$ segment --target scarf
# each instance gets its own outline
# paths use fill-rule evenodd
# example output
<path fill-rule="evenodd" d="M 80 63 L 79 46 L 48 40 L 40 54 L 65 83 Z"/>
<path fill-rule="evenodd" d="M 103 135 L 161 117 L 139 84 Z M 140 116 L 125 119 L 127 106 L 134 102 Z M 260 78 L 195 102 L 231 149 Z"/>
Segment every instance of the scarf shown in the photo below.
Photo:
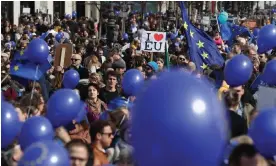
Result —
<path fill-rule="evenodd" d="M 96 102 L 92 101 L 94 100 L 88 99 L 86 100 L 87 106 L 87 116 L 90 123 L 94 121 L 99 119 L 102 112 L 106 110 L 108 108 L 105 105 L 105 103 L 99 99 L 98 98 Z"/>

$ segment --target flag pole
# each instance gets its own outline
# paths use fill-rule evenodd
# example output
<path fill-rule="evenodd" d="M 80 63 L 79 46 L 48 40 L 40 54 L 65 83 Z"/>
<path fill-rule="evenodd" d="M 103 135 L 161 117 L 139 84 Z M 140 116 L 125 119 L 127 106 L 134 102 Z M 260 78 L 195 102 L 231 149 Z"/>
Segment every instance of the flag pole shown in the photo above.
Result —
<path fill-rule="evenodd" d="M 32 92 L 31 90 L 30 104 L 28 109 L 27 118 L 31 117 L 30 116 L 31 107 L 30 109 L 30 107 L 32 103 L 33 96 L 35 87 L 36 80 L 34 80 L 33 83 Z M 39 65 L 37 65 L 36 68 L 35 77 L 37 77 L 38 69 L 39 69 Z"/>
<path fill-rule="evenodd" d="M 219 34 L 220 32 L 220 28 L 218 20 L 218 14 L 217 1 L 214 2 L 216 2 L 215 7 L 215 13 L 217 24 Z"/>
<path fill-rule="evenodd" d="M 167 41 L 165 44 L 165 56 L 166 60 L 165 58 L 166 64 L 167 69 L 169 69 L 170 65 L 169 55 L 167 45 Z"/>

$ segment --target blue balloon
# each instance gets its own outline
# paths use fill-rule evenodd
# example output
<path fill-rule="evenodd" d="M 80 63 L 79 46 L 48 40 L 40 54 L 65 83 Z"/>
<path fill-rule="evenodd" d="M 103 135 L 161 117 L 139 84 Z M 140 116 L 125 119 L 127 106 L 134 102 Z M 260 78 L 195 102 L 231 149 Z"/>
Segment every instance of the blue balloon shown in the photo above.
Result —
<path fill-rule="evenodd" d="M 255 28 L 253 31 L 254 38 L 255 37 L 257 37 L 260 31 L 260 29 L 259 28 Z"/>
<path fill-rule="evenodd" d="M 197 78 L 191 74 L 180 70 L 176 71 L 172 70 L 163 73 L 155 80 L 150 81 L 144 92 L 137 96 L 132 113 L 132 140 L 135 151 L 134 155 L 137 165 L 150 166 L 156 165 L 160 166 L 177 165 L 202 166 L 210 166 L 219 165 L 220 159 L 228 140 L 228 136 L 227 114 L 222 103 L 218 101 L 216 94 L 212 91 L 209 84 Z"/>
<path fill-rule="evenodd" d="M 58 33 L 58 35 L 57 33 L 55 37 L 56 41 L 60 42 L 60 41 L 62 38 L 63 37 L 61 33 Z"/>
<path fill-rule="evenodd" d="M 123 77 L 122 84 L 123 91 L 126 95 L 133 96 L 137 94 L 141 89 L 141 88 L 143 85 L 144 81 L 144 77 L 142 73 L 139 70 L 135 69 L 130 69 L 125 73 Z"/>
<path fill-rule="evenodd" d="M 271 61 L 267 62 L 266 67 L 265 65 L 264 71 L 262 75 L 262 80 L 269 85 L 275 86 L 276 84 L 276 60 L 269 60 Z"/>
<path fill-rule="evenodd" d="M 32 40 L 27 47 L 26 52 L 27 52 L 26 55 L 27 55 L 29 60 L 35 63 L 41 64 L 47 62 L 48 54 L 49 56 L 49 51 L 48 44 L 43 40 L 39 38 Z"/>
<path fill-rule="evenodd" d="M 42 141 L 31 144 L 24 152 L 24 154 L 18 164 L 18 166 L 34 165 L 37 166 L 69 166 L 70 164 L 70 160 L 69 155 L 67 151 L 63 146 L 58 144 L 58 143 L 51 141 Z"/>
<path fill-rule="evenodd" d="M 72 69 L 69 70 L 64 73 L 63 82 L 63 84 L 65 88 L 73 89 L 78 85 L 80 78 L 79 74 L 76 70 Z"/>
<path fill-rule="evenodd" d="M 128 40 L 128 34 L 126 33 L 123 34 L 123 39 L 126 40 Z"/>
<path fill-rule="evenodd" d="M 257 43 L 258 49 L 258 53 L 264 53 L 274 48 L 276 48 L 276 25 L 271 24 L 263 27 L 261 29 L 258 36 Z"/>
<path fill-rule="evenodd" d="M 115 16 L 116 14 L 118 16 L 120 13 L 121 12 L 116 10 L 115 12 Z"/>
<path fill-rule="evenodd" d="M 35 142 L 42 141 L 51 140 L 53 139 L 55 134 L 54 133 L 53 127 L 49 120 L 47 118 L 40 116 L 35 116 L 30 118 L 24 123 L 19 136 L 19 143 L 22 149 L 24 150 L 33 143 Z"/>
<path fill-rule="evenodd" d="M 72 18 L 70 14 L 66 14 L 65 17 L 67 19 L 71 19 Z"/>
<path fill-rule="evenodd" d="M 79 123 L 84 120 L 85 120 L 87 112 L 86 110 L 87 104 L 83 102 L 81 102 L 82 105 L 80 110 L 76 117 L 73 119 L 78 123 Z"/>
<path fill-rule="evenodd" d="M 47 103 L 47 111 L 46 116 L 50 121 L 54 127 L 58 127 L 60 126 L 69 124 L 78 114 L 82 106 L 79 97 L 74 90 L 68 89 L 60 89 L 55 92 L 50 98 Z"/>
<path fill-rule="evenodd" d="M 225 81 L 226 81 L 228 85 L 233 86 L 238 86 L 246 84 L 247 82 L 251 77 L 253 70 L 253 65 L 250 59 L 246 56 L 241 54 L 242 55 L 237 55 L 235 56 L 227 62 L 225 67 L 224 72 Z"/>
<path fill-rule="evenodd" d="M 256 118 L 252 123 L 249 129 L 249 135 L 253 140 L 256 147 L 265 157 L 271 157 L 275 156 L 276 152 L 276 123 L 275 125 L 276 117 L 276 107 L 268 109 L 262 110 L 261 109 L 259 114 Z"/>
<path fill-rule="evenodd" d="M 228 13 L 226 12 L 221 12 L 218 17 L 218 19 L 219 23 L 224 24 L 227 22 L 228 18 Z"/>
<path fill-rule="evenodd" d="M 75 11 L 72 12 L 72 17 L 77 17 L 77 12 Z"/>
<path fill-rule="evenodd" d="M 133 103 L 128 100 L 128 99 L 122 97 L 118 97 L 110 101 L 110 103 L 108 105 L 108 110 L 111 111 L 116 109 L 120 107 L 125 107 L 129 108 L 132 107 Z"/>
<path fill-rule="evenodd" d="M 2 149 L 6 148 L 11 144 L 12 144 L 16 137 L 20 132 L 22 125 L 20 121 L 19 120 L 18 113 L 16 112 L 14 107 L 9 103 L 2 100 L 1 105 L 1 147 Z"/>

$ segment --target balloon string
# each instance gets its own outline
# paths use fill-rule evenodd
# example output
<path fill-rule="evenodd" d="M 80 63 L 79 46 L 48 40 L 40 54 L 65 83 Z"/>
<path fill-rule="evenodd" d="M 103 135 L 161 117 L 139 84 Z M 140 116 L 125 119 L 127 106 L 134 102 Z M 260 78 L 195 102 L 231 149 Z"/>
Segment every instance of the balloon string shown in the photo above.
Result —
<path fill-rule="evenodd" d="M 29 106 L 28 111 L 27 117 L 29 118 L 30 114 L 32 101 L 35 87 L 36 80 L 34 80 L 31 93 L 30 102 Z M 36 66 L 35 79 L 37 76 L 39 65 Z"/>

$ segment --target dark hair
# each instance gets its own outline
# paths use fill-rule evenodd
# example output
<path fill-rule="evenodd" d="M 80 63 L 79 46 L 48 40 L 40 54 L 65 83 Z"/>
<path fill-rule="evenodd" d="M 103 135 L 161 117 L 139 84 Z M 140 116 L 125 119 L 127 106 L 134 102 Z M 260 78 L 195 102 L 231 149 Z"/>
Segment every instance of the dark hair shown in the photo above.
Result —
<path fill-rule="evenodd" d="M 92 86 L 99 92 L 100 92 L 100 88 L 98 84 L 93 83 L 89 83 L 88 88 L 88 90 L 90 86 Z"/>
<path fill-rule="evenodd" d="M 41 99 L 42 95 L 36 92 L 33 92 L 33 94 L 32 101 L 31 98 L 31 93 L 25 95 L 21 98 L 20 103 L 21 106 L 33 106 L 33 107 L 38 108 L 38 107 L 41 103 Z M 31 101 L 31 105 L 30 105 L 30 101 Z"/>
<path fill-rule="evenodd" d="M 106 80 L 111 76 L 116 77 L 117 79 L 118 75 L 116 71 L 109 71 L 106 75 Z"/>
<path fill-rule="evenodd" d="M 236 90 L 232 90 L 232 89 L 228 91 L 224 94 L 224 99 L 226 107 L 229 108 L 235 106 L 237 106 L 239 103 L 239 98 L 238 94 Z"/>
<path fill-rule="evenodd" d="M 65 147 L 69 152 L 69 149 L 73 147 L 74 146 L 79 146 L 83 147 L 87 150 L 88 154 L 88 163 L 87 161 L 86 166 L 91 166 L 94 162 L 94 155 L 92 150 L 90 146 L 89 148 L 89 145 L 85 143 L 80 139 L 74 139 L 72 140 L 65 145 Z"/>
<path fill-rule="evenodd" d="M 109 122 L 107 121 L 102 120 L 98 120 L 94 122 L 93 122 L 90 127 L 90 130 L 91 142 L 93 142 L 97 139 L 96 138 L 97 133 L 102 133 L 104 128 L 108 126 L 111 126 Z"/>
<path fill-rule="evenodd" d="M 243 156 L 245 156 L 251 158 L 255 156 L 255 155 L 259 153 L 258 152 L 256 148 L 252 145 L 248 144 L 241 144 L 239 145 L 235 148 L 234 149 L 231 154 L 229 158 L 229 166 L 240 166 L 240 161 Z"/>

